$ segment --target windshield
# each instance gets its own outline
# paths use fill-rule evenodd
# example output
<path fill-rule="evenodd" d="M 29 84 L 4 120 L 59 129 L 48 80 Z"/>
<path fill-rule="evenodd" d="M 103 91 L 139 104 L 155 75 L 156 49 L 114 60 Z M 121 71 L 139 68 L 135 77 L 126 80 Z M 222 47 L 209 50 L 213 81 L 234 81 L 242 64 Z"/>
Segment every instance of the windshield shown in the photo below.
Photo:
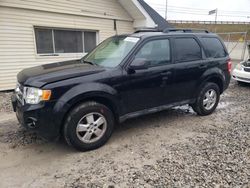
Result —
<path fill-rule="evenodd" d="M 117 37 L 112 37 L 107 39 L 98 46 L 91 52 L 86 56 L 83 59 L 83 61 L 88 62 L 105 67 L 114 67 L 118 66 L 131 50 L 139 40 L 139 38 L 133 37 L 119 36 L 115 36 Z"/>

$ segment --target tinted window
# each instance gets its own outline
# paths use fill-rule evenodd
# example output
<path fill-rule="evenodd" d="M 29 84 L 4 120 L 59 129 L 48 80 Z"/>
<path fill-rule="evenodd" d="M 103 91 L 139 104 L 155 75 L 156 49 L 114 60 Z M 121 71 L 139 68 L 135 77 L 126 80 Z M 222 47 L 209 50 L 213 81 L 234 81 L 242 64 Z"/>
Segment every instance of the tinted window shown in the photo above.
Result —
<path fill-rule="evenodd" d="M 83 47 L 82 32 L 78 31 L 59 30 L 54 30 L 55 49 L 55 53 L 79 53 L 83 52 Z"/>
<path fill-rule="evenodd" d="M 202 42 L 205 48 L 207 56 L 211 58 L 216 58 L 225 57 L 227 55 L 225 50 L 222 44 L 219 39 L 215 38 L 207 38 L 209 37 L 205 38 L 206 37 L 202 38 L 201 37 L 201 42 Z"/>
<path fill-rule="evenodd" d="M 37 53 L 53 53 L 53 49 L 52 34 L 52 30 L 50 29 L 35 29 L 35 33 L 36 43 Z"/>
<path fill-rule="evenodd" d="M 155 66 L 163 64 L 170 62 L 170 48 L 169 41 L 168 39 L 165 39 L 161 40 L 157 40 L 151 41 L 147 43 L 140 49 L 135 58 L 142 58 L 146 60 L 149 64 L 151 66 Z"/>
<path fill-rule="evenodd" d="M 175 40 L 175 48 L 176 60 L 180 62 L 189 61 L 193 61 L 198 60 L 202 58 L 201 48 L 200 47 L 196 40 L 193 38 L 178 38 L 176 39 Z"/>

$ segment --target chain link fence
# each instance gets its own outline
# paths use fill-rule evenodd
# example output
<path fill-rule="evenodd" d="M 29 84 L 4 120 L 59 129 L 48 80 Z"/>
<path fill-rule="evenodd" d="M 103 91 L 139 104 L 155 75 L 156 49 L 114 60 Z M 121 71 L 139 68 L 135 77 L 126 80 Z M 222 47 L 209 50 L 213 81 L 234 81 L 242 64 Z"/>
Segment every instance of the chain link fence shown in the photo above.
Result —
<path fill-rule="evenodd" d="M 249 51 L 247 47 L 249 43 L 247 40 L 247 32 L 228 32 L 226 33 L 217 33 L 224 41 L 230 55 L 231 59 L 240 60 L 244 60 L 249 58 Z"/>

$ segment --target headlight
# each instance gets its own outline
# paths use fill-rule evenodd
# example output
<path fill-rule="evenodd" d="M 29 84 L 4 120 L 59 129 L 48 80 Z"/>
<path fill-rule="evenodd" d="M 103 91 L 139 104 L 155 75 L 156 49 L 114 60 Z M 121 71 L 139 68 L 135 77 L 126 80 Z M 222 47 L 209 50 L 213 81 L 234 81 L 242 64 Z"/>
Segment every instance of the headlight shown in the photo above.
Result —
<path fill-rule="evenodd" d="M 41 101 L 48 101 L 50 99 L 51 95 L 51 91 L 49 90 L 43 90 L 36 88 L 28 87 L 24 87 L 24 99 L 27 104 L 37 104 Z"/>
<path fill-rule="evenodd" d="M 235 68 L 238 70 L 243 70 L 243 68 L 241 64 L 239 64 L 241 63 L 237 64 Z"/>

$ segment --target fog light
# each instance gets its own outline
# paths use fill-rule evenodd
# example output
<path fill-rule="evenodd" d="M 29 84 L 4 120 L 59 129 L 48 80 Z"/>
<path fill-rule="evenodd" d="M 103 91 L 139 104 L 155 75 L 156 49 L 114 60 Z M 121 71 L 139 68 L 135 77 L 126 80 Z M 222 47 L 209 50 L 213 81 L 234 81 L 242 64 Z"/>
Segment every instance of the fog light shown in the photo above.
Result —
<path fill-rule="evenodd" d="M 27 123 L 28 127 L 32 129 L 36 128 L 37 119 L 32 117 L 28 117 L 30 118 L 27 118 Z"/>

